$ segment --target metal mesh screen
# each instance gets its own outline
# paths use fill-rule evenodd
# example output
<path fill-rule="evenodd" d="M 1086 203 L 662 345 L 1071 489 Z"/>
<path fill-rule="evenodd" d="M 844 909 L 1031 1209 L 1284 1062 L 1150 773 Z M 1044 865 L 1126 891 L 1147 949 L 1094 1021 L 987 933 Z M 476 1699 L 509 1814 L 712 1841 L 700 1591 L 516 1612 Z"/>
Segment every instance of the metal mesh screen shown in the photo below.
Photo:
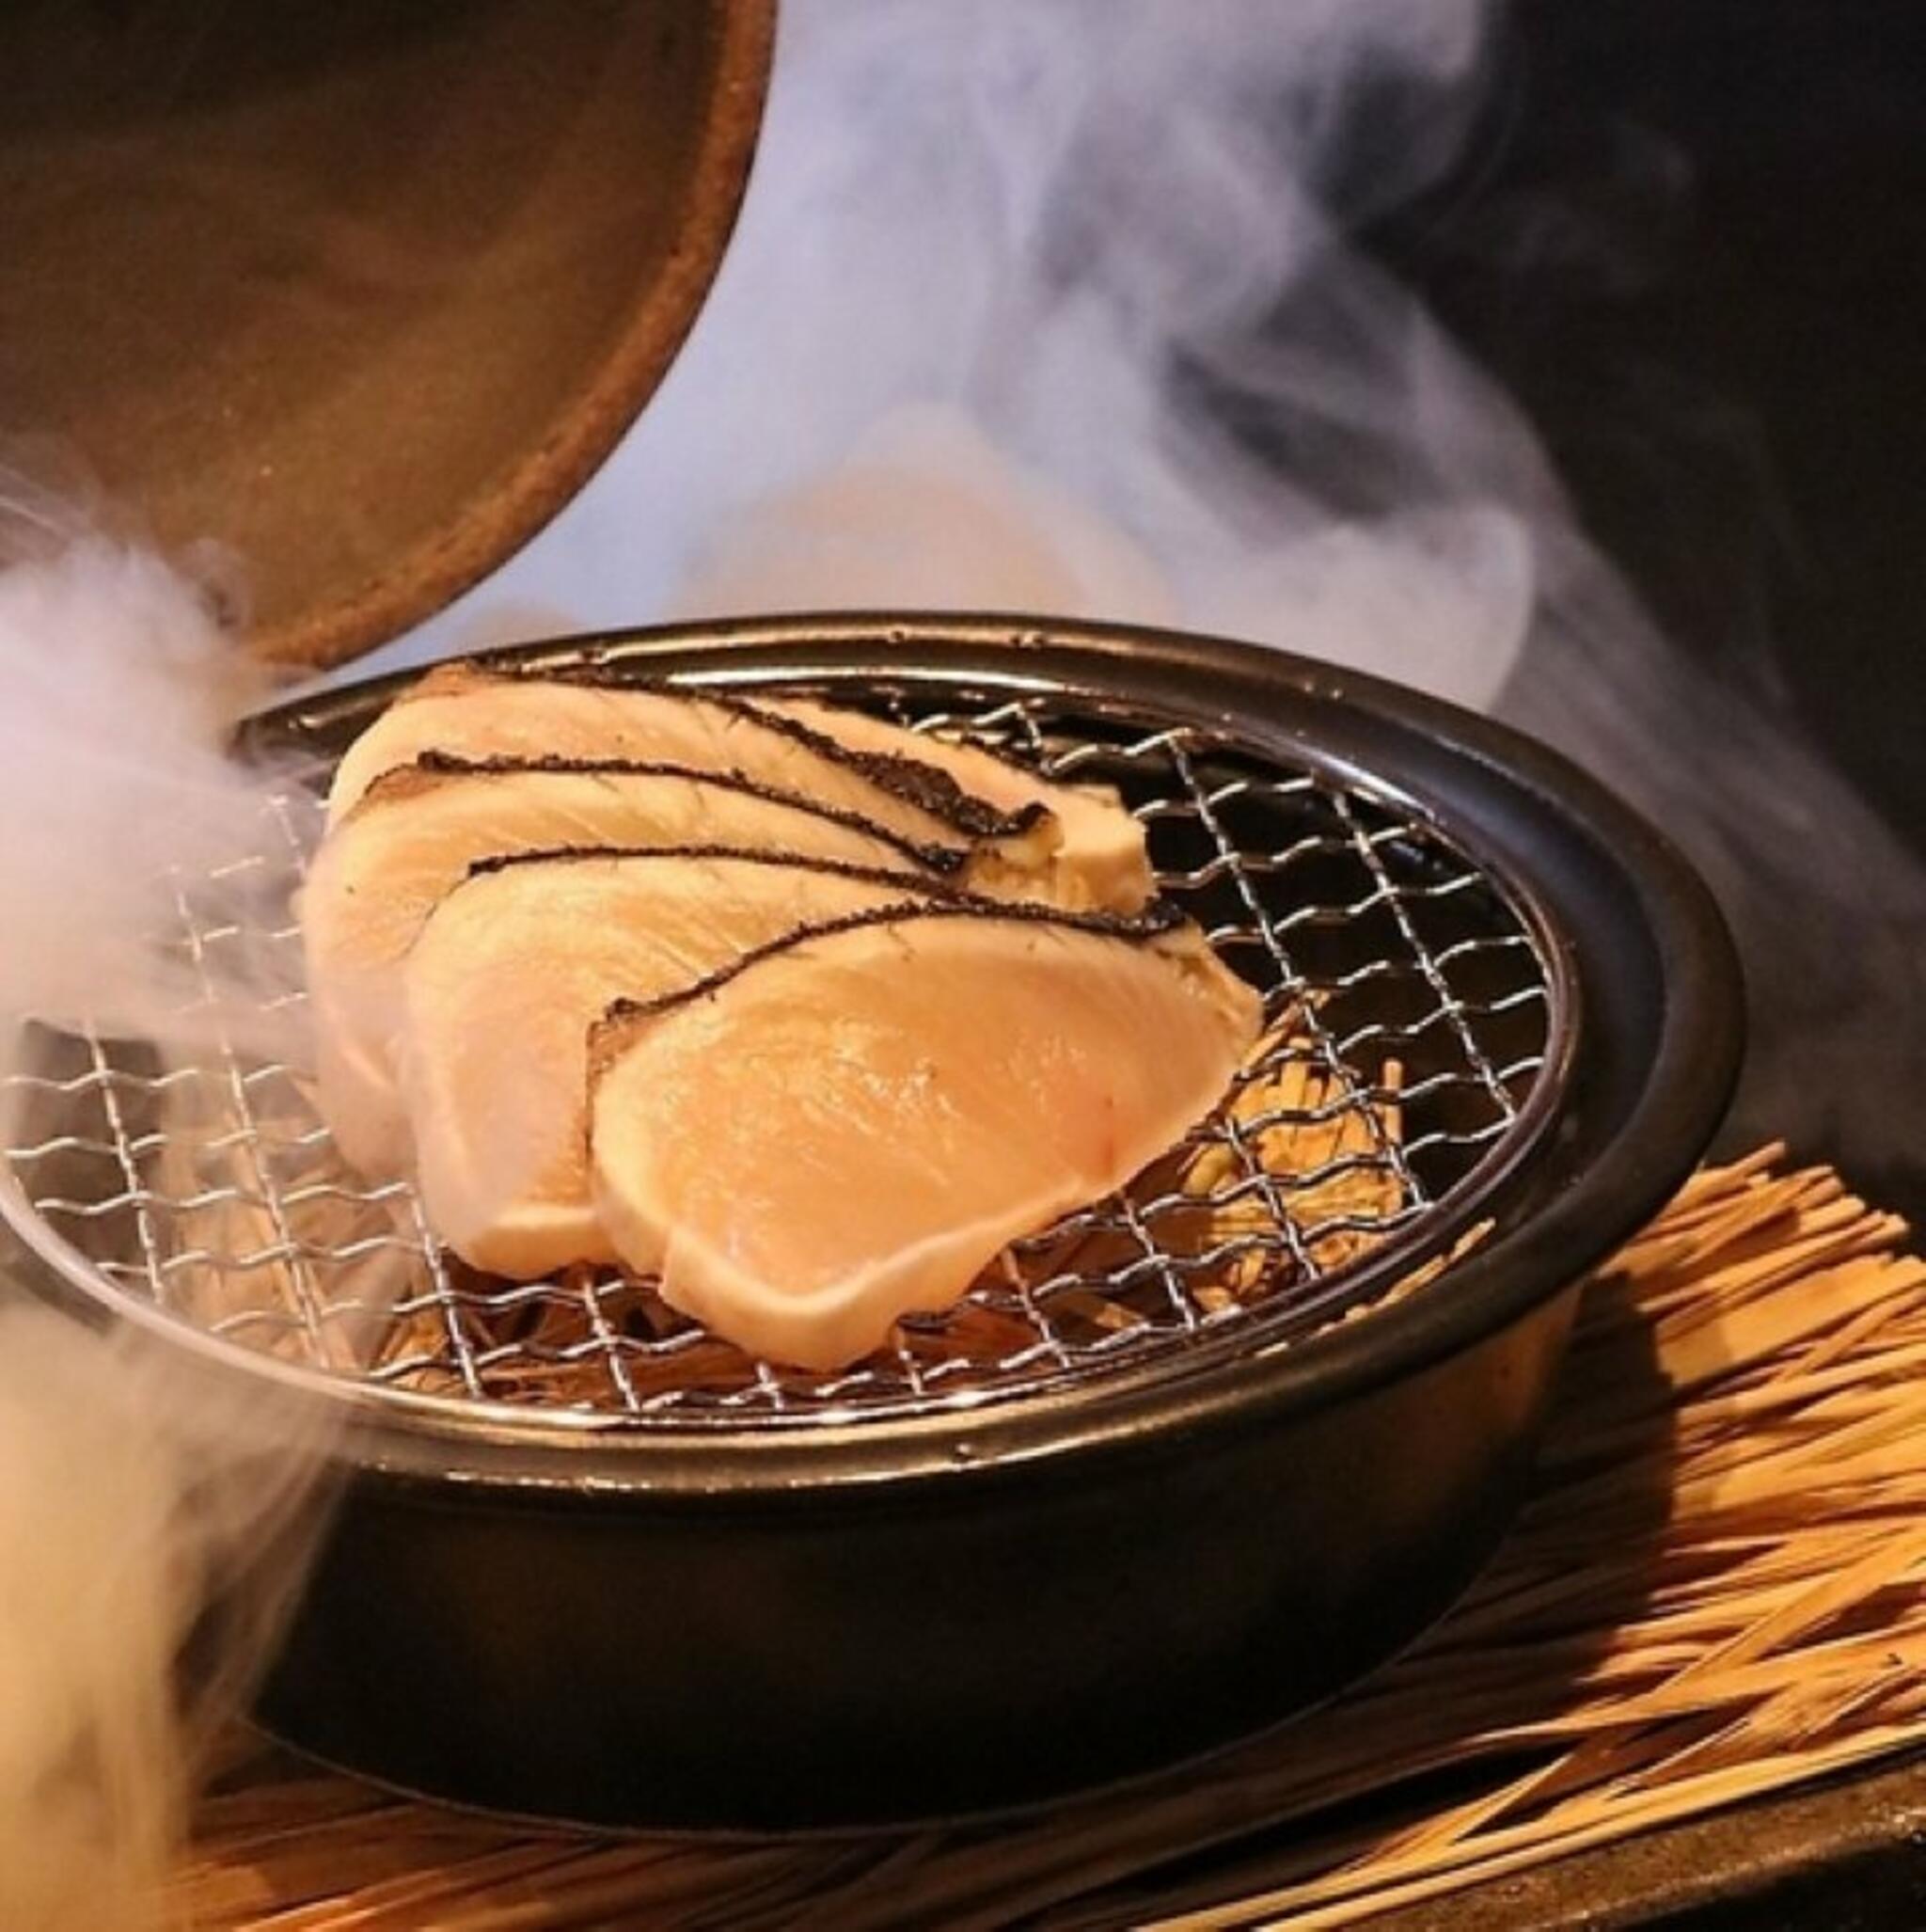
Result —
<path fill-rule="evenodd" d="M 1384 795 L 1203 732 L 1025 696 L 930 709 L 907 689 L 882 701 L 915 727 L 977 738 L 1063 780 L 1112 784 L 1145 823 L 1163 889 L 1198 920 L 1227 962 L 1264 992 L 1272 1030 L 1223 1110 L 1129 1190 L 1018 1244 L 949 1317 L 905 1322 L 892 1349 L 827 1379 L 749 1359 L 667 1309 L 647 1282 L 586 1269 L 533 1285 L 480 1277 L 438 1248 L 405 1181 L 369 1187 L 339 1160 L 298 1072 L 229 1045 L 165 1061 L 150 1044 L 40 1033 L 7 1084 L 13 1125 L 6 1156 L 24 1203 L 109 1287 L 238 1345 L 360 1383 L 464 1404 L 509 1402 L 571 1428 L 785 1424 L 992 1401 L 1152 1358 L 1238 1323 L 1279 1342 L 1357 1310 L 1360 1263 L 1410 1246 L 1445 1204 L 1542 1117 L 1563 994 L 1522 905 L 1421 814 Z M 317 796 L 292 785 L 267 815 L 244 896 L 259 914 L 213 916 L 206 881 L 181 881 L 179 942 L 213 982 L 223 947 L 300 953 L 290 896 L 322 821 Z"/>

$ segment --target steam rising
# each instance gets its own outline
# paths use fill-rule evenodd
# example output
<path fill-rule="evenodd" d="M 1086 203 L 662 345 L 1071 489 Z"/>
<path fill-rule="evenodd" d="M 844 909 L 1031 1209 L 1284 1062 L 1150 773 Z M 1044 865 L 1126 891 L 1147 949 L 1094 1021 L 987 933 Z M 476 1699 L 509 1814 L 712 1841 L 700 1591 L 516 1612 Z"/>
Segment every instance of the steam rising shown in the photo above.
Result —
<path fill-rule="evenodd" d="M 1683 846 L 1714 891 L 1733 928 L 1747 978 L 1751 1033 L 1746 1069 L 1727 1133 L 1735 1146 L 1785 1136 L 1875 1186 L 1882 1167 L 1918 1162 L 1926 1109 L 1926 876 L 1894 833 L 1842 776 L 1829 768 L 1769 689 L 1718 677 L 1670 649 L 1597 556 L 1571 539 L 1554 554 L 1564 567 L 1531 648 L 1498 706 L 1504 715 L 1581 757 Z"/>
<path fill-rule="evenodd" d="M 1537 463 L 1510 415 L 1457 359 L 1410 293 L 1356 258 L 1343 226 L 1409 195 L 1451 158 L 1480 67 L 1483 8 L 1467 0 L 1203 0 L 1175 9 L 1160 0 L 903 0 L 784 7 L 777 71 L 750 195 L 708 307 L 671 375 L 594 487 L 498 578 L 411 641 L 410 657 L 538 630 L 771 608 L 962 607 L 1181 622 L 1369 665 L 1473 703 L 1490 700 L 1516 654 L 1530 612 Z"/>
<path fill-rule="evenodd" d="M 156 945 L 182 925 L 175 895 L 182 883 L 213 878 L 258 847 L 268 786 L 228 756 L 227 736 L 238 716 L 266 693 L 266 678 L 216 620 L 223 594 L 211 555 L 197 576 L 103 531 L 84 515 L 0 472 L 0 659 L 7 696 L 0 709 L 0 797 L 8 832 L 0 842 L 0 1010 L 68 1025 L 92 1021 L 113 1033 L 182 1038 L 215 1021 L 259 1033 L 272 996 L 265 957 L 222 959 L 229 1000 L 216 1015 L 192 965 Z M 227 890 L 239 900 L 248 880 L 236 873 Z"/>
<path fill-rule="evenodd" d="M 0 1924 L 39 1928 L 121 1926 L 152 1919 L 200 1752 L 267 1655 L 319 1519 L 322 1424 L 271 1386 L 207 1380 L 131 1332 L 100 1333 L 28 1298 L 23 1285 L 39 1263 L 8 1237 L 0 1248 Z M 0 1055 L 11 1072 L 26 1019 L 152 1041 L 159 1069 L 190 1068 L 227 1041 L 287 1051 L 295 1037 L 260 949 L 227 945 L 200 970 L 159 939 L 181 930 L 176 892 L 189 888 L 248 914 L 254 872 L 232 864 L 258 838 L 268 782 L 235 766 L 223 750 L 236 709 L 261 693 L 261 680 L 216 623 L 212 588 L 16 482 L 0 486 Z M 31 1096 L 11 1093 L 0 1107 L 6 1143 L 19 1142 Z M 211 1177 L 159 1170 L 147 1185 L 189 1194 Z M 103 1134 L 97 1113 L 52 1122 L 68 1134 Z M 180 1096 L 128 1093 L 123 1103 L 155 1105 L 162 1124 Z M 29 1167 L 55 1193 L 46 1164 L 72 1157 L 55 1144 Z"/>
<path fill-rule="evenodd" d="M 166 1357 L 108 1339 L 44 1308 L 0 1306 L 0 1924 L 54 1932 L 152 1923 L 194 1782 L 219 1724 L 233 1714 L 276 1637 L 321 1519 L 315 1486 L 322 1443 L 317 1426 L 245 1386 L 197 1384 Z M 197 1656 L 191 1680 L 181 1663 L 192 1643 Z"/>
<path fill-rule="evenodd" d="M 396 654 L 410 659 L 546 632 L 762 610 L 943 607 L 1135 619 L 1257 639 L 1508 715 L 1580 757 L 1657 819 L 1708 873 L 1736 925 L 1754 986 L 1755 1049 L 1734 1133 L 1821 1136 L 1844 1160 L 1874 1162 L 1921 1121 L 1926 1031 L 1901 1019 L 1926 1006 L 1926 882 L 1887 829 L 1811 750 L 1767 684 L 1720 683 L 1670 649 L 1583 534 L 1524 418 L 1349 235 L 1444 174 L 1477 118 L 1496 13 L 1478 0 L 786 0 L 774 90 L 743 219 L 705 312 L 662 391 L 593 487 L 511 565 Z"/>

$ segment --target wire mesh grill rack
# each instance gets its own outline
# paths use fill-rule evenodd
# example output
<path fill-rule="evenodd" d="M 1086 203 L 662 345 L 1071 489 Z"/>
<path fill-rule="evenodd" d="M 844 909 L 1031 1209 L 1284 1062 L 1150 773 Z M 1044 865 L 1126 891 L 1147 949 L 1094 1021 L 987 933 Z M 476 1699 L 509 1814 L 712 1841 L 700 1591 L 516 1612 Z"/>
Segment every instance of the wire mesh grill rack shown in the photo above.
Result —
<path fill-rule="evenodd" d="M 405 1180 L 368 1185 L 337 1157 L 303 1075 L 286 1059 L 251 1054 L 217 1025 L 213 1048 L 164 1055 L 152 1043 L 34 1030 L 5 1086 L 14 1197 L 105 1291 L 297 1368 L 464 1413 L 501 1402 L 571 1429 L 778 1425 L 974 1406 L 1150 1361 L 1240 1327 L 1254 1345 L 1280 1345 L 1411 1287 L 1426 1230 L 1552 1118 L 1571 1000 L 1542 923 L 1523 898 L 1409 800 L 1314 761 L 1284 759 L 1200 728 L 1064 699 L 903 689 L 867 695 L 906 724 L 986 743 L 1060 780 L 1113 785 L 1144 823 L 1161 884 L 1265 998 L 1271 1031 L 1223 1110 L 1128 1190 L 1017 1244 L 949 1316 L 906 1321 L 890 1349 L 828 1378 L 750 1359 L 668 1309 L 647 1282 L 586 1268 L 529 1285 L 480 1276 L 438 1247 Z M 213 879 L 178 881 L 179 946 L 217 1010 L 229 958 L 281 958 L 296 990 L 300 941 L 291 898 L 322 821 L 318 792 L 292 782 L 265 808 L 259 847 Z M 278 1001 L 298 1020 L 298 989 Z"/>

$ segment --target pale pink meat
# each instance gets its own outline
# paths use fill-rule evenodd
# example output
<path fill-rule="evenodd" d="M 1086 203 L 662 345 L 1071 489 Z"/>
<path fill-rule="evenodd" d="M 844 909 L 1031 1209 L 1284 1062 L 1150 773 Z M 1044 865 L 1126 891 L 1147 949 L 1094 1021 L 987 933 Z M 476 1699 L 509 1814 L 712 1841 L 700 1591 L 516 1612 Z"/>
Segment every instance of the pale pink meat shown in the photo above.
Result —
<path fill-rule="evenodd" d="M 1259 1002 L 1187 923 L 1151 939 L 1000 911 L 900 915 L 791 941 L 696 993 L 614 1012 L 597 1032 L 592 1060 L 591 1146 L 595 1206 L 617 1252 L 635 1270 L 660 1274 L 666 1300 L 751 1353 L 828 1371 L 879 1347 L 899 1316 L 948 1307 L 1009 1241 L 1114 1189 L 1172 1146 L 1219 1101 L 1259 1027 Z"/>
<path fill-rule="evenodd" d="M 804 925 L 889 906 L 909 911 L 924 897 L 914 879 L 774 856 L 659 853 L 597 854 L 512 862 L 470 879 L 439 901 L 406 959 L 402 1087 L 417 1147 L 421 1201 L 437 1234 L 473 1266 L 514 1278 L 533 1279 L 576 1260 L 612 1258 L 590 1200 L 588 1170 L 588 1044 L 591 1028 L 617 996 L 652 997 L 684 987 Z"/>

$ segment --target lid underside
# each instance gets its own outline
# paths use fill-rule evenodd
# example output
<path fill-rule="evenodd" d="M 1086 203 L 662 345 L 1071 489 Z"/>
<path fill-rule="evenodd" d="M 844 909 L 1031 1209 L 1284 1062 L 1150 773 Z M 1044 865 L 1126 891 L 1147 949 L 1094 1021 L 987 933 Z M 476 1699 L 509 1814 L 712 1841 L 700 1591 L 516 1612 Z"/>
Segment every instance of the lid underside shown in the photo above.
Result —
<path fill-rule="evenodd" d="M 533 0 L 347 0 L 260 9 L 167 0 L 87 8 L 48 0 L 0 14 L 0 416 L 37 468 L 78 469 L 166 548 L 212 539 L 237 553 L 260 649 L 278 660 L 323 667 L 359 655 L 419 622 L 513 552 L 573 495 L 614 445 L 666 372 L 713 278 L 742 193 L 768 74 L 774 0 L 603 0 L 557 8 Z"/>

